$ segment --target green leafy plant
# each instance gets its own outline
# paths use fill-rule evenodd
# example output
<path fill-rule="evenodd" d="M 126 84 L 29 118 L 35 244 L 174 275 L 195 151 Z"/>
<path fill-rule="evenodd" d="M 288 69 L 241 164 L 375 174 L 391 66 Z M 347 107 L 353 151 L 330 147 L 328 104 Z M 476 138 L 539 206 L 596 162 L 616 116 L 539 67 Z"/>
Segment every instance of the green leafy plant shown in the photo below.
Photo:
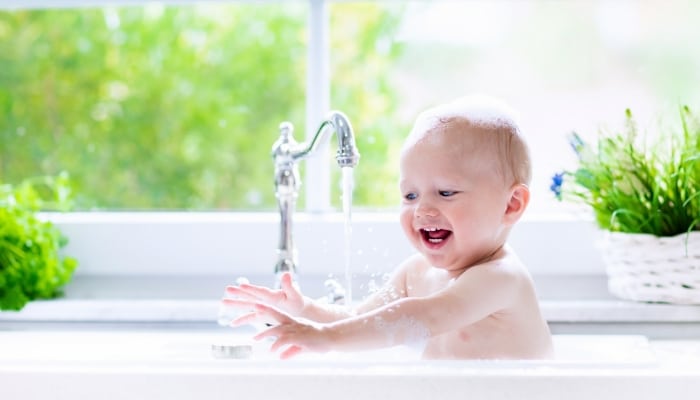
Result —
<path fill-rule="evenodd" d="M 621 131 L 611 133 L 601 132 L 596 147 L 586 143 L 574 132 L 569 142 L 578 157 L 578 167 L 573 171 L 566 171 L 553 175 L 551 189 L 560 200 L 570 200 L 582 203 L 590 207 L 600 228 L 614 232 L 645 233 L 660 236 L 672 236 L 700 229 L 700 123 L 688 107 L 681 107 L 680 112 L 680 126 L 661 130 L 652 144 L 647 136 L 640 137 L 630 109 L 626 111 L 626 125 Z"/>
<path fill-rule="evenodd" d="M 63 173 L 54 177 L 50 176 L 27 179 L 17 185 L 0 184 L 0 310 L 21 310 L 29 300 L 54 298 L 61 294 L 60 288 L 69 281 L 77 265 L 77 261 L 70 257 L 63 257 L 59 250 L 67 244 L 67 238 L 49 221 L 42 220 L 38 214 L 39 210 L 67 211 L 72 205 L 68 174 Z"/>

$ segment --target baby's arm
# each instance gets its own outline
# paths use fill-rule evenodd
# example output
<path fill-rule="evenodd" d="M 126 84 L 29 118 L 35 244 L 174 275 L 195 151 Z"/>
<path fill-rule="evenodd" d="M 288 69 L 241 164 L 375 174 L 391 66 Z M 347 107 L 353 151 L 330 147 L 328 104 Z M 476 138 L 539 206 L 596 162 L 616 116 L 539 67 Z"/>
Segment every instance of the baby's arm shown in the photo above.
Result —
<path fill-rule="evenodd" d="M 371 294 L 360 304 L 355 308 L 354 313 L 357 315 L 361 315 L 394 302 L 408 295 L 406 287 L 406 277 L 409 271 L 415 268 L 420 263 L 420 259 L 415 256 L 409 258 L 400 264 L 392 273 L 388 281 L 377 291 Z"/>
<path fill-rule="evenodd" d="M 276 337 L 273 350 L 282 349 L 282 357 L 286 358 L 304 350 L 317 351 L 339 350 L 348 351 L 388 347 L 401 344 L 419 343 L 431 337 L 466 326 L 509 307 L 517 296 L 520 279 L 518 273 L 498 263 L 490 263 L 468 269 L 451 285 L 436 293 L 426 297 L 405 297 L 360 315 L 328 324 L 314 324 L 292 318 L 276 309 L 265 306 L 256 307 L 257 315 L 264 315 L 277 321 L 278 325 L 258 334 L 256 338 Z"/>

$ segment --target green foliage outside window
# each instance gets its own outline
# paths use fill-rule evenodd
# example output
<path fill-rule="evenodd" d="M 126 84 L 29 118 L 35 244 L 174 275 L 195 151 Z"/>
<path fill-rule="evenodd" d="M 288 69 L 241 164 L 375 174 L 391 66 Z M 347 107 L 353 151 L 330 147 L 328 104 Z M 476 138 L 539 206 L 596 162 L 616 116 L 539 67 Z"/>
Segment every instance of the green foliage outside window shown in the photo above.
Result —
<path fill-rule="evenodd" d="M 278 4 L 237 4 L 172 7 L 156 6 L 92 9 L 0 11 L 0 182 L 19 182 L 31 176 L 55 175 L 65 170 L 71 174 L 77 209 L 271 209 L 275 207 L 270 149 L 278 134 L 280 121 L 294 121 L 298 140 L 303 140 L 305 110 L 307 10 L 305 2 Z M 398 49 L 389 42 L 398 23 L 396 17 L 378 6 L 367 4 L 356 7 L 351 21 L 336 16 L 331 9 L 331 26 L 346 24 L 335 37 L 331 53 L 333 73 L 332 107 L 343 110 L 353 121 L 363 158 L 355 179 L 371 183 L 356 185 L 355 199 L 358 204 L 390 205 L 396 202 L 386 194 L 394 192 L 395 164 L 388 155 L 405 132 L 388 122 L 397 101 L 386 78 L 380 69 L 398 55 Z M 390 44 L 378 51 L 378 42 Z"/>

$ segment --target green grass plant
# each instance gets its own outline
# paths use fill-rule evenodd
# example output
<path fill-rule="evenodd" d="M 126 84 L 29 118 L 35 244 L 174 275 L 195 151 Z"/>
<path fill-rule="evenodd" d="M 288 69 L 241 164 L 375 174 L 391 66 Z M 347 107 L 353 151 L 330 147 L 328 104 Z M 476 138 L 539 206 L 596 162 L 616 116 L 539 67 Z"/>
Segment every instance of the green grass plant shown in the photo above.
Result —
<path fill-rule="evenodd" d="M 554 174 L 551 189 L 560 200 L 579 202 L 590 208 L 599 227 L 612 232 L 643 233 L 659 236 L 672 236 L 700 229 L 700 122 L 688 107 L 684 106 L 679 109 L 679 123 L 671 127 L 663 127 L 654 135 L 640 135 L 631 111 L 626 109 L 626 123 L 620 131 L 610 132 L 601 131 L 595 145 L 584 142 L 578 134 L 571 134 L 570 143 L 578 157 L 577 169 Z"/>

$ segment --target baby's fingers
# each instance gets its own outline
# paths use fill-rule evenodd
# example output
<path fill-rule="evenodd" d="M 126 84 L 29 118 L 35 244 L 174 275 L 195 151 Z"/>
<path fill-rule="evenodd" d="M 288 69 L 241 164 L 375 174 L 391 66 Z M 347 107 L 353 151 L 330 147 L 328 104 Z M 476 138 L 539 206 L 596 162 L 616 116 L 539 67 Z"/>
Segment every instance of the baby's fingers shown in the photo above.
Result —
<path fill-rule="evenodd" d="M 269 316 L 273 320 L 281 324 L 285 324 L 295 321 L 290 316 L 274 307 L 270 306 L 266 304 L 256 303 L 254 306 L 256 312 L 263 315 Z"/>
<path fill-rule="evenodd" d="M 248 312 L 233 319 L 230 324 L 232 326 L 238 326 L 246 324 L 250 324 L 259 323 L 270 325 L 277 325 L 278 320 L 272 316 L 264 312 L 257 311 L 257 305 L 255 306 L 256 310 Z"/>
<path fill-rule="evenodd" d="M 296 293 L 300 292 L 294 281 L 291 273 L 289 272 L 284 272 L 280 279 L 280 285 L 283 290 L 284 291 L 288 293 Z"/>
<path fill-rule="evenodd" d="M 260 316 L 255 312 L 251 312 L 239 316 L 234 319 L 230 322 L 230 326 L 235 327 L 247 324 L 251 324 L 259 320 Z"/>
<path fill-rule="evenodd" d="M 288 359 L 293 357 L 302 352 L 303 352 L 303 348 L 299 346 L 295 345 L 292 345 L 280 353 L 280 358 L 283 359 Z"/>
<path fill-rule="evenodd" d="M 255 335 L 254 338 L 255 340 L 259 340 L 270 337 L 274 338 L 274 340 L 270 347 L 270 352 L 276 352 L 280 349 L 288 345 L 294 346 L 294 344 L 290 343 L 288 336 L 284 332 L 284 326 L 275 326 Z"/>
<path fill-rule="evenodd" d="M 256 301 L 247 300 L 236 298 L 224 298 L 220 301 L 224 304 L 223 305 L 231 307 L 240 308 L 251 309 L 255 306 L 256 302 Z"/>
<path fill-rule="evenodd" d="M 266 287 L 249 284 L 242 284 L 238 286 L 228 286 L 226 289 L 227 293 L 230 294 L 257 300 L 262 300 L 268 302 L 275 302 L 280 300 L 284 295 L 281 290 L 274 290 Z"/>
<path fill-rule="evenodd" d="M 270 294 L 264 295 L 260 295 L 264 292 L 258 289 L 264 289 L 262 288 L 256 288 L 252 290 L 253 286 L 248 284 L 245 284 L 236 286 L 232 285 L 226 286 L 225 290 L 227 295 L 252 300 L 267 300 Z"/>
<path fill-rule="evenodd" d="M 253 338 L 255 340 L 261 340 L 270 337 L 271 337 L 275 338 L 279 336 L 280 326 L 278 325 L 269 328 L 257 333 Z"/>

